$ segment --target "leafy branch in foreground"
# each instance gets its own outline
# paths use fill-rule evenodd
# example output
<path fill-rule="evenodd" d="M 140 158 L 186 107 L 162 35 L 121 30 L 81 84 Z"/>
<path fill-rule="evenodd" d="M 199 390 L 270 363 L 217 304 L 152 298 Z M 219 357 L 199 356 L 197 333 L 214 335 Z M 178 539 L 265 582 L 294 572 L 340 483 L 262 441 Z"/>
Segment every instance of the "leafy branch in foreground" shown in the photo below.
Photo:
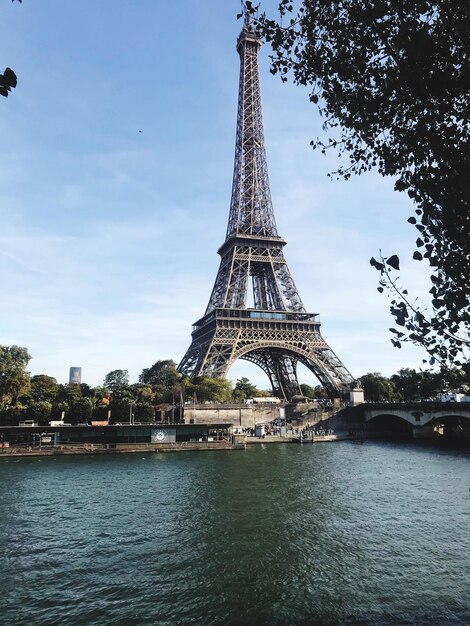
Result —
<path fill-rule="evenodd" d="M 278 18 L 272 19 L 265 14 L 256 17 L 257 7 L 247 6 L 257 27 L 272 49 L 271 71 L 285 81 L 291 78 L 295 84 L 310 87 L 310 102 L 318 105 L 329 138 L 310 142 L 312 146 L 334 151 L 347 162 L 334 173 L 346 179 L 374 168 L 383 176 L 395 176 L 395 190 L 407 193 L 416 205 L 415 214 L 407 220 L 419 230 L 413 259 L 428 262 L 431 271 L 433 310 L 427 322 L 421 320 L 423 313 L 400 300 L 413 314 L 412 341 L 435 351 L 434 357 L 453 359 L 463 356 L 458 349 L 465 347 L 469 329 L 470 305 L 470 176 L 470 47 L 469 42 L 470 2 L 465 0 L 282 0 L 278 3 Z M 439 348 L 442 340 L 448 349 Z"/>
<path fill-rule="evenodd" d="M 399 259 L 397 254 L 385 259 L 380 253 L 380 262 L 372 257 L 370 261 L 371 265 L 380 272 L 379 293 L 387 291 L 390 299 L 390 313 L 395 319 L 395 324 L 402 329 L 390 328 L 390 332 L 394 335 L 391 341 L 395 347 L 401 348 L 402 343 L 411 343 L 425 348 L 430 357 L 429 364 L 433 365 L 437 362 L 444 368 L 449 362 L 461 367 L 469 360 L 470 342 L 470 320 L 468 314 L 468 306 L 458 310 L 453 309 L 440 294 L 436 284 L 437 279 L 435 275 L 430 276 L 433 283 L 430 292 L 432 297 L 430 310 L 420 308 L 417 299 L 411 300 L 407 290 L 400 285 L 398 281 Z"/>

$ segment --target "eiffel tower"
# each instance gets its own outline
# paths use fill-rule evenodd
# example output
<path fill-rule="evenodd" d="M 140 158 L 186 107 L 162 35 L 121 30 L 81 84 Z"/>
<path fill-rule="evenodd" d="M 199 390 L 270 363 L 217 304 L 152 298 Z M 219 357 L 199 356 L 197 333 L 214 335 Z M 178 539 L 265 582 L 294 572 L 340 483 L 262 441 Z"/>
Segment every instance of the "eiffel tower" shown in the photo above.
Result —
<path fill-rule="evenodd" d="M 211 296 L 204 316 L 193 325 L 191 345 L 177 368 L 181 373 L 193 377 L 202 375 L 223 378 L 236 359 L 243 359 L 253 362 L 265 371 L 271 383 L 274 394 L 282 399 L 291 400 L 293 396 L 301 393 L 297 377 L 297 364 L 301 363 L 313 372 L 332 398 L 346 395 L 354 378 L 321 336 L 319 314 L 306 312 L 287 265 L 283 252 L 286 241 L 278 235 L 272 204 L 264 140 L 259 80 L 258 57 L 261 40 L 245 10 L 245 21 L 236 46 L 240 57 L 240 75 L 234 171 L 231 201 L 226 239 L 218 251 L 221 261 Z"/>

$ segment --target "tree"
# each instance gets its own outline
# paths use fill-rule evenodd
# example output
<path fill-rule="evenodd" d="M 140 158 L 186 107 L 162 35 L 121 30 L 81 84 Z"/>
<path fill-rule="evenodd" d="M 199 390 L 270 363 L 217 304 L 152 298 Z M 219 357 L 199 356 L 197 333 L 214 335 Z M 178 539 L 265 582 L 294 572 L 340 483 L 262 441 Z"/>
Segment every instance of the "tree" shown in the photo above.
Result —
<path fill-rule="evenodd" d="M 435 399 L 438 395 L 444 391 L 443 384 L 443 378 L 439 372 L 425 371 L 421 371 L 421 378 L 419 386 L 419 392 L 420 390 L 419 398 L 424 400 Z"/>
<path fill-rule="evenodd" d="M 413 401 L 431 399 L 435 398 L 441 393 L 447 391 L 460 391 L 466 393 L 469 387 L 470 379 L 466 370 L 457 368 L 441 368 L 438 372 L 428 370 L 420 371 L 407 368 L 402 368 L 395 374 L 390 379 L 395 385 L 403 400 L 408 401 Z"/>
<path fill-rule="evenodd" d="M 29 390 L 30 382 L 30 378 L 25 369 L 31 358 L 26 348 L 14 345 L 9 347 L 0 345 L 0 409 L 15 403 L 18 397 Z"/>
<path fill-rule="evenodd" d="M 52 409 L 52 403 L 45 400 L 39 400 L 28 407 L 25 412 L 27 419 L 36 421 L 40 425 L 48 425 L 51 419 Z"/>
<path fill-rule="evenodd" d="M 347 162 L 338 167 L 336 174 L 345 178 L 375 168 L 384 176 L 395 176 L 395 190 L 406 191 L 416 205 L 415 214 L 408 219 L 419 231 L 413 258 L 419 261 L 426 259 L 431 269 L 432 308 L 427 312 L 414 301 L 388 272 L 389 268 L 400 269 L 397 255 L 370 263 L 382 272 L 379 291 L 392 291 L 391 313 L 400 329 L 394 332 L 393 344 L 399 348 L 404 340 L 424 346 L 433 360 L 461 362 L 466 359 L 470 341 L 470 250 L 469 237 L 470 105 L 468 96 L 470 75 L 469 44 L 470 2 L 463 0 L 280 0 L 279 5 L 280 18 L 272 19 L 263 14 L 257 21 L 257 26 L 273 49 L 272 73 L 279 73 L 284 81 L 291 76 L 295 84 L 310 86 L 310 101 L 319 105 L 329 139 L 310 142 L 315 147 L 334 150 Z M 248 11 L 255 13 L 252 3 L 247 2 Z"/>
<path fill-rule="evenodd" d="M 27 418 L 27 408 L 22 405 L 18 403 L 15 406 L 6 408 L 0 412 L 0 424 L 8 426 L 16 426 L 21 421 Z"/>
<path fill-rule="evenodd" d="M 164 385 L 156 385 L 152 387 L 154 394 L 154 400 L 156 404 L 168 404 L 172 403 L 174 397 L 174 393 Z"/>
<path fill-rule="evenodd" d="M 139 402 L 135 405 L 134 412 L 134 418 L 136 422 L 145 423 L 155 423 L 155 411 L 154 407 L 150 404 L 145 402 Z"/>
<path fill-rule="evenodd" d="M 102 403 L 105 399 L 109 405 L 110 398 L 110 394 L 108 388 L 98 386 L 93 389 L 93 396 L 96 400 L 98 403 Z"/>
<path fill-rule="evenodd" d="M 409 401 L 418 400 L 420 397 L 420 384 L 421 378 L 420 373 L 413 369 L 407 368 L 401 368 L 397 374 L 392 375 L 390 380 L 392 381 L 404 401 Z"/>
<path fill-rule="evenodd" d="M 150 386 L 162 385 L 167 389 L 175 386 L 181 380 L 181 376 L 176 368 L 176 363 L 172 360 L 159 360 L 149 368 L 144 368 L 139 378 L 139 382 L 145 384 L 152 385 Z"/>
<path fill-rule="evenodd" d="M 67 413 L 67 419 L 66 421 L 73 424 L 89 422 L 91 420 L 93 408 L 93 404 L 92 400 L 88 397 L 84 397 L 72 403 L 71 404 Z"/>
<path fill-rule="evenodd" d="M 52 402 L 54 401 L 59 388 L 59 386 L 56 379 L 50 376 L 42 374 L 43 375 L 36 375 L 31 377 L 31 381 L 29 392 L 29 396 L 33 402 L 38 402 L 43 401 Z"/>
<path fill-rule="evenodd" d="M 314 395 L 313 397 L 317 399 L 329 399 L 329 395 L 325 388 L 321 385 L 316 385 L 314 388 Z"/>
<path fill-rule="evenodd" d="M 307 397 L 308 398 L 315 398 L 315 390 L 310 385 L 301 383 L 303 384 L 300 384 L 300 388 L 303 396 Z"/>
<path fill-rule="evenodd" d="M 80 387 L 82 396 L 84 397 L 95 398 L 95 389 L 89 386 L 88 384 L 84 383 L 80 383 Z"/>
<path fill-rule="evenodd" d="M 120 389 L 129 385 L 129 375 L 127 370 L 118 369 L 110 372 L 105 376 L 103 384 L 104 386 L 114 392 Z"/>
<path fill-rule="evenodd" d="M 364 397 L 366 401 L 373 402 L 392 402 L 400 400 L 400 396 L 393 382 L 378 372 L 366 374 L 360 377 L 361 385 L 364 391 Z"/>
<path fill-rule="evenodd" d="M 131 398 L 122 398 L 114 399 L 111 402 L 105 409 L 102 413 L 103 415 L 109 411 L 111 411 L 111 419 L 112 423 L 120 423 L 129 422 L 131 417 L 133 404 Z"/>
<path fill-rule="evenodd" d="M 66 414 L 69 409 L 69 403 L 62 401 L 56 401 L 52 406 L 50 418 L 53 420 L 58 420 L 62 419 L 62 414 Z"/>
<path fill-rule="evenodd" d="M 82 391 L 80 385 L 72 384 L 62 384 L 58 386 L 56 397 L 57 402 L 65 403 L 70 406 L 74 403 L 79 401 L 82 397 Z"/>
<path fill-rule="evenodd" d="M 470 383 L 469 368 L 441 368 L 439 375 L 442 380 L 440 391 L 453 390 L 457 391 L 461 390 L 465 392 L 468 390 Z"/>
<path fill-rule="evenodd" d="M 237 399 L 244 400 L 259 396 L 258 395 L 258 389 L 251 383 L 247 377 L 243 377 L 238 379 L 235 385 L 234 389 L 233 394 Z"/>
<path fill-rule="evenodd" d="M 193 398 L 195 393 L 198 402 L 226 403 L 231 401 L 232 397 L 232 386 L 229 380 L 219 378 L 215 378 L 204 376 L 199 376 L 191 380 L 187 379 L 184 380 L 184 384 L 186 397 Z"/>
<path fill-rule="evenodd" d="M 141 402 L 152 404 L 155 399 L 155 393 L 150 385 L 134 384 L 131 389 L 132 389 L 132 394 L 135 400 Z"/>

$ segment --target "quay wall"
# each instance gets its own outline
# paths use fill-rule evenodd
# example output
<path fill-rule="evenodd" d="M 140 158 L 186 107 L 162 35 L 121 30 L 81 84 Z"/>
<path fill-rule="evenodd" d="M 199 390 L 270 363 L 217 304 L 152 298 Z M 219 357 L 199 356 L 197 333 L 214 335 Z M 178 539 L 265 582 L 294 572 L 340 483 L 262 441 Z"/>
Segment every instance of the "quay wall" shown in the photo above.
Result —
<path fill-rule="evenodd" d="M 184 421 L 187 425 L 191 423 L 198 424 L 208 424 L 206 425 L 225 423 L 230 424 L 235 427 L 248 428 L 254 428 L 256 424 L 261 424 L 270 422 L 282 416 L 282 411 L 285 405 L 279 404 L 200 404 L 196 405 L 186 406 L 184 412 Z"/>
<path fill-rule="evenodd" d="M 41 449 L 36 448 L 28 449 L 24 447 L 13 447 L 5 449 L 0 454 L 0 460 L 10 458 L 23 457 L 66 456 L 123 454 L 132 453 L 166 453 L 184 451 L 233 450 L 240 450 L 245 448 L 244 442 L 238 442 L 230 443 L 226 441 L 220 441 L 216 442 L 182 442 L 171 444 L 158 444 L 142 443 L 130 445 L 124 444 L 119 444 L 112 446 L 92 444 L 76 445 L 58 445 L 49 448 L 45 447 Z"/>

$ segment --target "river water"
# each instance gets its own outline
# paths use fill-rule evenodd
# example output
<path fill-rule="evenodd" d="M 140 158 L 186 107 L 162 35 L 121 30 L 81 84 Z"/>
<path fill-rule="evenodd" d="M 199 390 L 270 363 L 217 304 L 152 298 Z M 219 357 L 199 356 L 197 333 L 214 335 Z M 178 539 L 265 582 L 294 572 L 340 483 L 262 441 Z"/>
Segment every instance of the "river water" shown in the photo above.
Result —
<path fill-rule="evenodd" d="M 4 625 L 33 625 L 250 624 L 470 624 L 470 454 L 402 444 L 341 442 L 316 444 L 251 446 L 244 451 L 129 455 L 104 457 L 0 459 L 0 622 Z"/>

